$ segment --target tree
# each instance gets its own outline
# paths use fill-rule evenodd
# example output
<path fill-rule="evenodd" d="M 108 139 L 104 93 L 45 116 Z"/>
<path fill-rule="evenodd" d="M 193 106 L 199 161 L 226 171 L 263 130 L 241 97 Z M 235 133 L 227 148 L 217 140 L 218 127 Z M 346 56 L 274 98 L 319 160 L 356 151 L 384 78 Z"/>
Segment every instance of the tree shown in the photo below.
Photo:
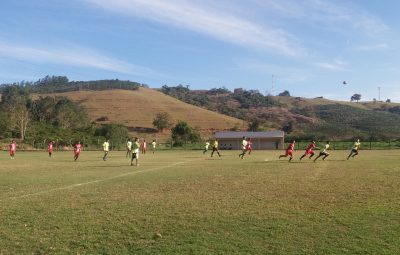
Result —
<path fill-rule="evenodd" d="M 185 121 L 179 121 L 172 130 L 172 141 L 173 139 L 175 145 L 179 146 L 180 145 L 188 143 L 186 142 L 191 142 L 191 143 L 200 141 L 200 134 L 196 131 L 191 128 Z"/>
<path fill-rule="evenodd" d="M 166 112 L 161 112 L 163 113 L 157 113 L 156 116 L 153 121 L 153 126 L 156 127 L 159 132 L 161 132 L 166 128 L 170 128 L 172 125 L 172 119 L 170 115 Z"/>
<path fill-rule="evenodd" d="M 65 97 L 58 97 L 55 106 L 54 110 L 55 121 L 55 125 L 62 128 L 67 129 L 75 129 L 82 128 L 88 126 L 89 122 L 86 112 L 83 107 L 80 106 L 73 102 L 69 99 Z"/>
<path fill-rule="evenodd" d="M 0 137 L 1 137 L 6 133 L 8 124 L 8 119 L 6 115 L 2 112 L 0 112 Z"/>
<path fill-rule="evenodd" d="M 351 98 L 350 100 L 353 102 L 354 101 L 359 102 L 361 99 L 361 94 L 354 94 Z"/>
<path fill-rule="evenodd" d="M 290 97 L 291 96 L 288 90 L 286 90 L 284 91 L 277 96 L 285 96 Z"/>
<path fill-rule="evenodd" d="M 290 134 L 293 130 L 293 123 L 291 120 L 289 123 L 282 127 L 282 129 L 285 133 Z"/>
<path fill-rule="evenodd" d="M 256 119 L 253 120 L 249 122 L 248 127 L 248 131 L 250 131 L 255 132 L 259 130 L 261 123 L 261 121 L 260 120 L 256 118 Z"/>
<path fill-rule="evenodd" d="M 55 117 L 54 113 L 56 104 L 57 103 L 55 98 L 51 97 L 38 97 L 40 98 L 34 101 L 33 101 L 31 109 L 32 115 L 33 120 L 40 122 L 49 122 L 54 121 Z"/>
<path fill-rule="evenodd" d="M 21 140 L 25 140 L 25 134 L 29 124 L 30 120 L 30 111 L 31 101 L 28 90 L 23 87 L 19 86 L 8 86 L 3 90 L 2 95 L 2 99 L 1 106 L 2 110 L 7 113 L 10 125 L 13 129 L 17 129 Z"/>
<path fill-rule="evenodd" d="M 101 136 L 107 139 L 110 139 L 114 144 L 118 144 L 118 143 L 122 138 L 126 138 L 129 137 L 128 129 L 124 126 L 120 124 L 106 124 L 96 130 L 95 133 L 96 136 Z"/>

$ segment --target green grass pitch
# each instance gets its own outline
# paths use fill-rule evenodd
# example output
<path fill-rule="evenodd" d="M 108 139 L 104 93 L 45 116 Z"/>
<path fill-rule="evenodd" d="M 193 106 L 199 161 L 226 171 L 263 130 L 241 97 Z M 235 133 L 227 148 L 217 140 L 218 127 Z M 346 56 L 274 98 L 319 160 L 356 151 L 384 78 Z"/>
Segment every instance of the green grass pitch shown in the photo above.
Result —
<path fill-rule="evenodd" d="M 72 152 L 56 152 L 51 160 L 45 152 L 17 152 L 15 160 L 11 160 L 5 151 L 0 153 L 0 254 L 400 254 L 400 151 L 361 151 L 357 158 L 345 161 L 348 151 L 333 151 L 327 160 L 314 163 L 306 158 L 301 162 L 297 161 L 303 151 L 297 151 L 293 163 L 276 159 L 282 151 L 254 151 L 252 155 L 240 160 L 237 151 L 222 151 L 222 157 L 210 158 L 209 154 L 203 155 L 201 151 L 163 151 L 141 155 L 139 167 L 129 166 L 129 161 L 122 152 L 111 152 L 108 162 L 101 161 L 102 152 L 83 152 L 77 163 L 72 161 Z"/>

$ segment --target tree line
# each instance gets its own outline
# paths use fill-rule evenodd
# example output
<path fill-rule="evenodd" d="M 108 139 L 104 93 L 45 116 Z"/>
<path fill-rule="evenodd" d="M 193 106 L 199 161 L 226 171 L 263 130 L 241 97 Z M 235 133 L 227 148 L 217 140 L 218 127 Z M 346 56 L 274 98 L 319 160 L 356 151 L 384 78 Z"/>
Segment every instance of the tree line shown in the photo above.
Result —
<path fill-rule="evenodd" d="M 82 81 L 69 81 L 68 77 L 64 76 L 46 76 L 34 82 L 27 81 L 23 81 L 16 83 L 8 84 L 4 84 L 0 85 L 0 92 L 6 88 L 10 86 L 15 86 L 24 87 L 28 91 L 32 93 L 38 93 L 42 94 L 47 93 L 58 93 L 74 91 L 87 90 L 106 90 L 113 89 L 136 90 L 142 87 L 148 87 L 147 85 L 135 82 L 115 79 L 113 80 Z"/>

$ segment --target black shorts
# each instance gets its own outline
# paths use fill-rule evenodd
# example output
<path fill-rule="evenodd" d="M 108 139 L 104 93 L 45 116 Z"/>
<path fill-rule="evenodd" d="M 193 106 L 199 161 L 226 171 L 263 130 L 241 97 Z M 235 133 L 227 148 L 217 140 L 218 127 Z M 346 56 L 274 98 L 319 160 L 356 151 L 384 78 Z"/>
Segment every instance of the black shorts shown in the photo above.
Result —
<path fill-rule="evenodd" d="M 328 156 L 329 154 L 330 153 L 324 152 L 320 152 L 319 156 Z"/>
<path fill-rule="evenodd" d="M 358 150 L 356 149 L 352 149 L 353 154 L 354 153 L 358 153 Z"/>
<path fill-rule="evenodd" d="M 132 153 L 132 159 L 136 159 L 137 157 L 137 153 Z"/>

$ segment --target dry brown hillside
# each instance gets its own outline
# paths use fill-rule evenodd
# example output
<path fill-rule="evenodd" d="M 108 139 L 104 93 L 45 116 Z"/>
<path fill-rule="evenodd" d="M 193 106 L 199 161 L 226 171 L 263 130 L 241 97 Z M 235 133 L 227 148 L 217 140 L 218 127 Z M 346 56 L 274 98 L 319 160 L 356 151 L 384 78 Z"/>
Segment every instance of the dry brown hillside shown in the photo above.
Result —
<path fill-rule="evenodd" d="M 108 120 L 99 123 L 117 123 L 122 124 L 128 127 L 132 130 L 137 130 L 153 129 L 152 123 L 156 114 L 160 112 L 167 112 L 173 117 L 174 121 L 181 120 L 188 122 L 190 126 L 200 129 L 201 131 L 220 130 L 230 129 L 236 125 L 242 126 L 244 121 L 231 117 L 227 116 L 185 103 L 152 89 L 144 88 L 134 91 L 122 90 L 86 91 L 80 91 L 51 94 L 47 94 L 52 96 L 56 95 L 61 96 L 65 96 L 82 105 L 86 108 L 91 119 L 96 122 L 101 117 L 107 117 Z"/>

